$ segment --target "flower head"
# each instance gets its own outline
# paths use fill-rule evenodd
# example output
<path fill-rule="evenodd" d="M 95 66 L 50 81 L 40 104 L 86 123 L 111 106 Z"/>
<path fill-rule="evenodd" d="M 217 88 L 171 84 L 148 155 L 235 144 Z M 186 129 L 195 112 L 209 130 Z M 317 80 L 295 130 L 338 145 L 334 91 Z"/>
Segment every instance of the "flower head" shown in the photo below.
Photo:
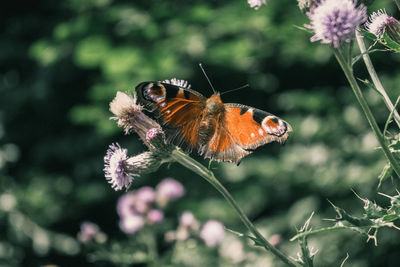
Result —
<path fill-rule="evenodd" d="M 217 221 L 213 220 L 208 220 L 203 226 L 200 233 L 200 237 L 204 240 L 207 246 L 212 247 L 213 247 L 217 245 L 222 241 L 225 236 L 225 233 L 224 229 L 223 224 Z"/>
<path fill-rule="evenodd" d="M 120 225 L 119 225 L 121 230 L 126 233 L 129 234 L 133 234 L 140 230 L 144 225 L 145 223 L 145 221 L 143 217 L 139 215 L 135 214 L 131 214 L 131 215 L 121 218 Z"/>
<path fill-rule="evenodd" d="M 258 10 L 261 6 L 262 5 L 264 4 L 265 5 L 267 1 L 268 0 L 248 0 L 248 5 L 249 3 L 250 7 L 256 9 L 254 10 Z"/>
<path fill-rule="evenodd" d="M 148 212 L 151 207 L 151 203 L 155 201 L 155 192 L 153 188 L 146 186 L 145 186 L 136 191 L 135 197 L 135 202 L 134 207 L 136 211 L 140 213 L 144 213 Z"/>
<path fill-rule="evenodd" d="M 95 241 L 99 243 L 103 243 L 106 241 L 107 237 L 100 229 L 98 225 L 94 223 L 90 222 L 83 222 L 80 227 L 80 231 L 78 234 L 78 240 L 83 243 L 86 243 L 94 240 Z"/>
<path fill-rule="evenodd" d="M 129 188 L 133 180 L 133 175 L 129 168 L 128 161 L 127 153 L 127 149 L 122 149 L 118 143 L 110 145 L 104 158 L 105 166 L 104 170 L 105 172 L 105 177 L 115 190 L 120 190 L 124 187 Z"/>
<path fill-rule="evenodd" d="M 117 92 L 116 96 L 110 104 L 110 111 L 116 116 L 111 118 L 118 120 L 118 126 L 125 127 L 125 133 L 128 134 L 130 130 L 134 130 L 145 143 L 145 135 L 147 130 L 153 128 L 160 127 L 157 123 L 142 112 L 142 106 L 136 104 L 136 98 L 130 95 L 121 92 Z"/>
<path fill-rule="evenodd" d="M 154 210 L 150 210 L 147 215 L 147 220 L 148 218 L 149 223 L 156 224 L 154 223 L 159 223 L 163 220 L 164 216 L 163 212 L 162 211 L 157 209 L 152 209 Z"/>
<path fill-rule="evenodd" d="M 186 211 L 181 215 L 180 220 L 180 225 L 184 226 L 185 227 L 190 227 L 197 223 L 196 219 L 193 214 L 193 213 L 189 211 Z"/>
<path fill-rule="evenodd" d="M 308 13 L 308 17 L 310 18 L 310 25 L 305 25 L 314 31 L 314 36 L 310 37 L 312 42 L 319 41 L 326 44 L 330 44 L 337 48 L 338 48 L 341 42 L 350 42 L 354 37 L 355 31 L 357 27 L 366 20 L 366 7 L 361 3 L 357 8 L 355 0 L 325 0 Z"/>
<path fill-rule="evenodd" d="M 119 198 L 117 204 L 117 212 L 120 217 L 123 217 L 131 215 L 135 213 L 134 206 L 135 206 L 136 198 L 135 194 L 131 193 L 126 193 Z"/>
<path fill-rule="evenodd" d="M 385 30 L 388 31 L 388 35 L 390 33 L 392 28 L 397 28 L 397 32 L 400 32 L 400 22 L 393 17 L 388 15 L 387 14 L 385 10 L 378 10 L 377 12 L 373 12 L 370 16 L 365 26 L 366 29 L 377 37 L 382 38 L 383 33 Z"/>
<path fill-rule="evenodd" d="M 185 192 L 184 188 L 181 183 L 171 178 L 166 178 L 157 185 L 156 190 L 156 195 L 157 201 L 160 206 L 165 206 L 169 201 L 174 200 L 183 196 Z"/>

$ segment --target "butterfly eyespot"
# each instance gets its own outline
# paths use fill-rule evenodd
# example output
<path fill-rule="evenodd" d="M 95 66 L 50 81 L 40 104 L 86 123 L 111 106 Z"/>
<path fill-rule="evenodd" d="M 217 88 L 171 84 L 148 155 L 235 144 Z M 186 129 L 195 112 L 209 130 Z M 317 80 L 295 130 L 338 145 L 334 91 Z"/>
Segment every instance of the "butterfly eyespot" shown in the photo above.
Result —
<path fill-rule="evenodd" d="M 159 102 L 165 99 L 166 95 L 166 90 L 164 86 L 158 83 L 158 84 L 151 83 L 147 85 L 144 91 L 144 94 L 145 98 L 153 102 Z"/>
<path fill-rule="evenodd" d="M 277 136 L 282 136 L 286 131 L 286 127 L 285 123 L 281 120 L 274 116 L 267 116 L 267 117 L 263 119 L 262 124 L 263 129 L 269 134 L 271 134 Z"/>

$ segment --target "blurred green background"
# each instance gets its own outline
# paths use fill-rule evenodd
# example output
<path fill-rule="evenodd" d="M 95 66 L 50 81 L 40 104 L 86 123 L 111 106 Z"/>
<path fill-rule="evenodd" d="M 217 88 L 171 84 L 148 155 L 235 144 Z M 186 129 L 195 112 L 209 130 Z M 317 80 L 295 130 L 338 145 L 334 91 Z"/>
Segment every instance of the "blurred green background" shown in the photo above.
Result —
<path fill-rule="evenodd" d="M 387 161 L 377 148 L 377 142 L 328 46 L 309 42 L 310 35 L 294 27 L 307 23 L 306 16 L 300 12 L 295 0 L 272 0 L 256 12 L 243 0 L 181 1 L 40 0 L 36 1 L 11 1 L 0 12 L 0 187 L 0 266 L 39 266 L 50 264 L 61 266 L 86 266 L 92 263 L 86 251 L 75 239 L 82 221 L 96 222 L 115 244 L 123 244 L 128 238 L 119 228 L 115 204 L 122 192 L 115 192 L 104 179 L 103 158 L 109 143 L 118 142 L 133 155 L 146 150 L 135 134 L 126 136 L 110 117 L 108 105 L 118 91 L 133 92 L 135 86 L 142 81 L 176 78 L 188 80 L 192 87 L 208 97 L 213 93 L 197 64 L 202 62 L 216 89 L 224 91 L 250 83 L 250 88 L 223 95 L 223 101 L 253 106 L 280 116 L 293 126 L 294 131 L 285 146 L 274 143 L 266 145 L 244 159 L 239 167 L 228 163 L 213 163 L 211 167 L 250 217 L 267 237 L 277 234 L 283 239 L 277 246 L 294 257 L 299 250 L 297 243 L 288 241 L 314 210 L 315 214 L 311 222 L 313 229 L 333 224 L 323 218 L 333 218 L 335 214 L 327 199 L 355 214 L 361 214 L 363 204 L 350 189 L 385 206 L 389 200 L 376 193 L 394 194 L 399 181 L 388 179 L 378 191 L 378 176 Z M 310 245 L 319 251 L 316 257 L 316 266 L 337 266 L 349 254 L 348 266 L 397 266 L 400 255 L 400 232 L 388 228 L 379 232 L 377 248 L 358 233 L 345 231 L 310 237 Z M 190 210 L 202 221 L 217 219 L 232 230 L 246 231 L 234 211 L 210 185 L 178 164 L 164 165 L 155 173 L 135 179 L 132 189 L 146 185 L 153 186 L 166 177 L 173 177 L 186 187 L 186 195 L 168 209 L 168 216 L 175 219 L 185 210 Z M 400 54 L 376 53 L 371 56 L 393 102 L 400 93 Z M 388 115 L 387 109 L 377 93 L 365 87 L 364 92 L 382 128 Z M 231 264 L 237 266 L 282 266 L 278 260 L 262 250 L 250 250 L 255 261 Z M 204 266 L 226 266 L 215 251 L 188 248 L 183 254 L 200 254 Z M 392 1 L 376 0 L 369 12 L 385 7 L 389 14 L 400 17 Z M 355 66 L 357 77 L 367 78 L 365 68 L 360 61 Z M 159 235 L 160 254 L 168 253 L 169 247 Z M 111 262 L 94 262 L 100 266 L 108 266 Z M 193 156 L 207 165 L 209 161 Z"/>

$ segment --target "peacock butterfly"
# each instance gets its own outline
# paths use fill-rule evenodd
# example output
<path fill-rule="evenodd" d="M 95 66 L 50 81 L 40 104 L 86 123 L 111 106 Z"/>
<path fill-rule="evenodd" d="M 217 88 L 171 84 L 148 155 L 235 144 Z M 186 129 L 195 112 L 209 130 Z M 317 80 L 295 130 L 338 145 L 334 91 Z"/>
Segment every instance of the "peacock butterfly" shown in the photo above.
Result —
<path fill-rule="evenodd" d="M 250 154 L 259 146 L 274 141 L 284 143 L 288 137 L 288 132 L 292 131 L 291 126 L 285 121 L 270 113 L 246 105 L 231 103 L 223 103 L 220 97 L 220 93 L 215 93 L 208 99 L 201 94 L 191 89 L 185 81 L 178 80 L 178 87 L 167 80 L 163 82 L 141 82 L 136 88 L 139 103 L 147 108 L 154 116 L 157 121 L 161 124 L 166 136 L 167 142 L 177 146 L 188 152 L 196 151 L 205 157 L 218 161 L 225 161 L 234 162 L 238 164 L 243 157 Z"/>

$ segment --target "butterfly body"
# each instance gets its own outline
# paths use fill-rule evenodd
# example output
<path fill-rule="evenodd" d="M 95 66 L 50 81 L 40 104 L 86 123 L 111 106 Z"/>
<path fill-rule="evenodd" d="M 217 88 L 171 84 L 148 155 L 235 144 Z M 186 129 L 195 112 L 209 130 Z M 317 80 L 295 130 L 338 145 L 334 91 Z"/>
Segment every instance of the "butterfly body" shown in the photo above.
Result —
<path fill-rule="evenodd" d="M 194 150 L 208 158 L 219 161 L 227 161 L 239 163 L 242 158 L 261 145 L 274 141 L 282 143 L 288 138 L 287 132 L 292 130 L 288 123 L 269 113 L 245 105 L 230 103 L 224 104 L 218 92 L 207 98 L 194 90 L 162 82 L 143 82 L 136 87 L 139 103 L 147 107 L 162 126 L 168 142 L 178 146 L 189 152 Z"/>

